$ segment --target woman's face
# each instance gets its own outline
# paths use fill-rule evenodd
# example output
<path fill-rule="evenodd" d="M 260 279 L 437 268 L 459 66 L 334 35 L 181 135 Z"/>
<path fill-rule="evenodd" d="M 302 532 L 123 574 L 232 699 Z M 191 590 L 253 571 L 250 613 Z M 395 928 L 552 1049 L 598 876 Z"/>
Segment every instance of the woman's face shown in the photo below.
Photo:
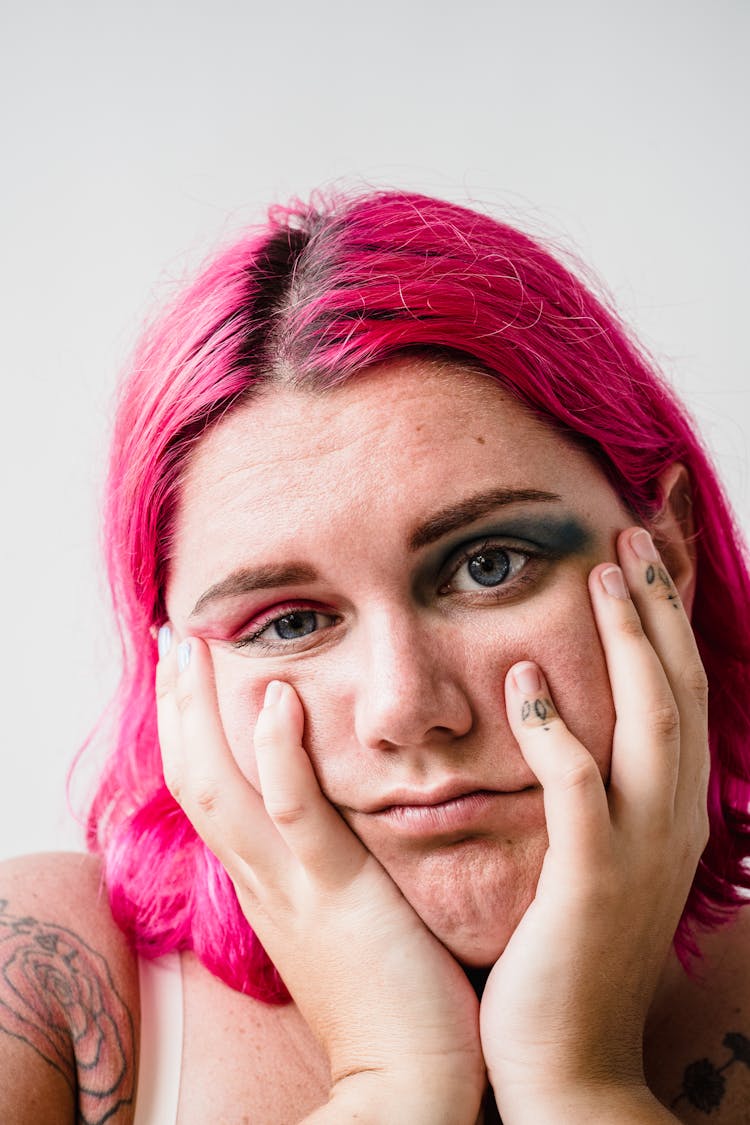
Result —
<path fill-rule="evenodd" d="M 268 680 L 281 679 L 295 686 L 306 714 L 304 741 L 324 793 L 392 877 L 432 931 L 467 965 L 494 962 L 533 896 L 547 842 L 542 794 L 511 733 L 505 715 L 503 683 L 511 664 L 531 658 L 542 666 L 561 715 L 607 775 L 614 716 L 606 669 L 587 593 L 586 575 L 597 561 L 614 558 L 615 536 L 633 521 L 595 463 L 530 414 L 487 377 L 455 368 L 404 359 L 371 370 L 338 389 L 318 394 L 274 388 L 230 414 L 202 440 L 189 463 L 181 498 L 166 605 L 177 634 L 205 637 L 213 657 L 220 710 L 228 741 L 244 773 L 257 788 L 252 732 Z M 444 800 L 482 790 L 483 799 Z"/>

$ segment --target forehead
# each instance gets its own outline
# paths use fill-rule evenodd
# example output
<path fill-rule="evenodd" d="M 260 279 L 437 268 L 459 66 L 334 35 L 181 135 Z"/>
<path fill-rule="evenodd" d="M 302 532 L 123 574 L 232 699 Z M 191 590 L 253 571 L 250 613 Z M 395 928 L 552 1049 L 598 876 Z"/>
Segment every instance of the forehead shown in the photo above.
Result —
<path fill-rule="evenodd" d="M 592 460 L 522 406 L 489 377 L 453 366 L 401 360 L 363 373 L 340 387 L 320 393 L 271 387 L 224 418 L 196 447 L 184 475 L 177 514 L 172 577 L 177 579 L 189 569 L 197 584 L 215 581 L 230 567 L 279 552 L 319 553 L 329 544 L 350 541 L 353 550 L 363 536 L 404 540 L 412 526 L 439 508 L 459 502 L 483 488 L 536 489 L 558 493 L 582 515 L 598 489 L 614 495 Z"/>

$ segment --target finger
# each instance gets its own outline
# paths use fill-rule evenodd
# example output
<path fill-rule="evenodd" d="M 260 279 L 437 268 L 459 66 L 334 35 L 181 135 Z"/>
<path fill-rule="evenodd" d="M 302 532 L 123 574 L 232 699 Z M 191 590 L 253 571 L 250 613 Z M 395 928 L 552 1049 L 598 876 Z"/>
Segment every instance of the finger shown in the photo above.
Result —
<path fill-rule="evenodd" d="M 510 725 L 524 758 L 542 785 L 546 820 L 550 847 L 563 861 L 575 865 L 571 870 L 581 870 L 581 864 L 600 852 L 609 838 L 610 820 L 605 788 L 596 762 L 588 751 L 568 729 L 556 710 L 547 684 L 538 666 L 530 662 L 521 662 L 509 670 L 505 683 L 507 713 Z"/>
<path fill-rule="evenodd" d="M 677 785 L 677 800 L 695 801 L 697 797 L 705 800 L 709 768 L 707 719 L 707 681 L 690 622 L 675 586 L 647 530 L 639 527 L 622 533 L 618 541 L 618 553 L 645 632 L 664 669 L 679 711 L 681 736 L 680 770 Z"/>
<path fill-rule="evenodd" d="M 678 708 L 662 665 L 643 629 L 637 609 L 629 594 L 622 570 L 613 564 L 605 563 L 594 568 L 589 577 L 589 588 L 596 622 L 604 652 L 616 714 L 609 779 L 609 799 L 614 821 L 625 819 L 645 827 L 672 817 L 679 765 L 680 745 L 680 719 Z"/>
<path fill-rule="evenodd" d="M 264 708 L 257 720 L 254 737 L 257 765 L 265 808 L 287 846 L 309 874 L 322 884 L 337 886 L 350 881 L 367 861 L 368 853 L 321 791 L 312 763 L 302 745 L 303 713 L 300 701 L 291 685 L 273 680 L 268 686 Z"/>
<path fill-rule="evenodd" d="M 237 857 L 259 876 L 268 878 L 277 870 L 285 848 L 264 808 L 262 799 L 242 773 L 228 745 L 219 714 L 210 653 L 206 644 L 197 638 L 189 638 L 178 647 L 173 644 L 162 654 L 157 671 L 157 720 L 166 784 L 202 838 L 232 875 L 237 875 Z"/>
<path fill-rule="evenodd" d="M 173 689 L 177 668 L 173 652 L 173 631 L 170 624 L 165 624 L 159 629 L 157 639 L 159 656 L 155 677 L 155 691 L 157 723 L 163 774 L 167 788 L 179 802 L 179 770 L 181 754 L 179 734 L 179 714 L 173 694 Z"/>

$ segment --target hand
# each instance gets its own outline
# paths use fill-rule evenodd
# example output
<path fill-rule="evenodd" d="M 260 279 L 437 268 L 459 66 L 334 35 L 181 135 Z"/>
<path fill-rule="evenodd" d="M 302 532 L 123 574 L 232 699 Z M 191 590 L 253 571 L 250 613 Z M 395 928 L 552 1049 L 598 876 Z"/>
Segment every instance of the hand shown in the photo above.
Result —
<path fill-rule="evenodd" d="M 290 685 L 274 681 L 267 690 L 266 704 L 257 721 L 254 738 L 262 796 L 247 782 L 230 751 L 219 716 L 209 649 L 201 640 L 190 638 L 188 666 L 179 673 L 174 649 L 161 659 L 157 674 L 159 732 L 166 783 L 204 840 L 231 876 L 242 910 L 280 972 L 302 1014 L 328 1054 L 333 1082 L 333 1104 L 347 1107 L 337 1116 L 313 1116 L 312 1121 L 348 1120 L 353 1105 L 365 1107 L 361 1121 L 409 1120 L 451 1124 L 475 1121 L 486 1079 L 479 1041 L 477 1000 L 460 966 L 426 928 L 392 881 L 322 794 L 311 763 L 302 746 L 304 716 L 300 700 Z"/>
<path fill-rule="evenodd" d="M 505 684 L 509 721 L 524 756 L 543 786 L 549 843 L 535 897 L 489 977 L 482 1000 L 480 1020 L 484 1056 L 504 1123 L 556 1121 L 562 1108 L 577 1120 L 640 1121 L 674 1119 L 654 1102 L 644 1111 L 642 1036 L 646 1016 L 708 835 L 706 796 L 709 769 L 705 679 L 691 629 L 673 585 L 658 558 L 642 557 L 654 548 L 647 534 L 632 528 L 619 536 L 618 555 L 632 599 L 616 587 L 621 572 L 611 564 L 597 565 L 590 577 L 590 594 L 608 668 L 616 714 L 609 783 L 605 789 L 597 764 L 556 713 L 547 684 L 523 683 L 536 666 L 527 663 L 511 669 Z M 628 1089 L 642 1108 L 617 1117 L 612 1111 L 613 1099 Z M 603 1093 L 600 1109 L 587 1114 L 591 1093 Z"/>

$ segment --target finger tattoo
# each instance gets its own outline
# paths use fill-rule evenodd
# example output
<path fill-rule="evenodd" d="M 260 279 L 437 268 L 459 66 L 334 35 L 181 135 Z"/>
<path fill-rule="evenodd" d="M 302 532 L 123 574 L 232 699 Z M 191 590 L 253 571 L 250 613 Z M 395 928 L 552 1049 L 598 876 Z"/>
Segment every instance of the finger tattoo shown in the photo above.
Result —
<path fill-rule="evenodd" d="M 645 575 L 647 584 L 652 585 L 658 580 L 667 591 L 666 598 L 673 606 L 675 609 L 679 609 L 679 598 L 673 583 L 667 571 L 661 566 L 656 566 L 649 563 Z"/>
<path fill-rule="evenodd" d="M 555 710 L 549 698 L 545 697 L 543 698 L 539 697 L 533 700 L 525 700 L 521 709 L 521 721 L 528 726 L 542 726 L 544 730 L 549 730 L 548 720 L 556 715 Z"/>

